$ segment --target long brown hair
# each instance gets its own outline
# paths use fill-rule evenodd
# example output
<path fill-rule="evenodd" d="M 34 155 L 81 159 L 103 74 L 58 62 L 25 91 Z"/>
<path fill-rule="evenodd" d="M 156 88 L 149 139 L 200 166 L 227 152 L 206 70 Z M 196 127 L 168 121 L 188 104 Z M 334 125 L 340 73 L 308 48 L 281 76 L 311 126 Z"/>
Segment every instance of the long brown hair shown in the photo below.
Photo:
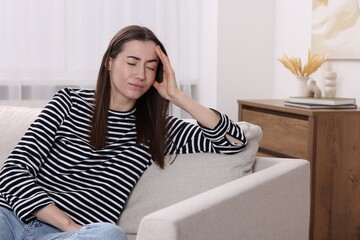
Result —
<path fill-rule="evenodd" d="M 133 40 L 148 41 L 152 41 L 161 48 L 166 55 L 166 51 L 163 45 L 151 30 L 145 27 L 134 25 L 130 25 L 117 32 L 109 44 L 107 49 L 104 54 L 99 71 L 95 93 L 94 106 L 92 121 L 90 128 L 90 143 L 96 149 L 100 149 L 106 146 L 107 134 L 108 113 L 110 102 L 111 92 L 110 75 L 107 67 L 110 58 L 115 58 L 123 49 L 125 43 Z M 154 161 L 162 168 L 164 167 L 164 156 L 166 147 L 167 131 L 167 123 L 166 118 L 168 113 L 169 101 L 161 97 L 153 85 L 147 92 L 136 101 L 135 106 L 136 125 L 137 133 L 137 144 L 143 144 L 149 147 L 150 152 Z M 160 60 L 158 65 L 155 80 L 162 82 L 163 66 Z"/>

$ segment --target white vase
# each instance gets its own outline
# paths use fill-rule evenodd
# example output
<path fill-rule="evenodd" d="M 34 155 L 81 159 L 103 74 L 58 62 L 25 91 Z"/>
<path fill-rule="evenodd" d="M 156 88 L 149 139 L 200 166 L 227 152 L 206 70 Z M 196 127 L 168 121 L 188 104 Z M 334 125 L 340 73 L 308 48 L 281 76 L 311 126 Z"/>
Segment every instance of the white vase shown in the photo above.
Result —
<path fill-rule="evenodd" d="M 296 82 L 295 89 L 294 94 L 295 92 L 295 96 L 303 97 L 305 96 L 309 96 L 308 83 L 309 77 L 298 77 L 300 76 L 296 77 Z"/>
<path fill-rule="evenodd" d="M 332 98 L 336 96 L 336 88 L 337 82 L 336 84 L 337 73 L 332 71 L 329 71 L 325 73 L 324 86 L 325 97 Z"/>

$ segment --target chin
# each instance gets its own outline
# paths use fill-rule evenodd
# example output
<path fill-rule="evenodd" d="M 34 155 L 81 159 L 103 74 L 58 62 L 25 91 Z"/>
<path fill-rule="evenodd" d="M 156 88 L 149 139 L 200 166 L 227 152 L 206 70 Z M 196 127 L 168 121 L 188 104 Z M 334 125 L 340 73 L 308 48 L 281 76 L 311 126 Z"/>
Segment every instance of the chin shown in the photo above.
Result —
<path fill-rule="evenodd" d="M 132 94 L 127 96 L 129 100 L 134 100 L 135 101 L 142 97 L 144 94 L 144 93 L 140 94 Z"/>

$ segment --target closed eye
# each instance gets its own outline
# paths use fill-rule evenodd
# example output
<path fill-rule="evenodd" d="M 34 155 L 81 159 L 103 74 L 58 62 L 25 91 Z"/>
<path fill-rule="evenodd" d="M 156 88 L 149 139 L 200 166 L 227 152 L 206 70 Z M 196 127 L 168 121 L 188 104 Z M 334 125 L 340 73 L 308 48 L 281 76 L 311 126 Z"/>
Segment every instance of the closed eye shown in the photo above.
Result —
<path fill-rule="evenodd" d="M 155 67 L 147 67 L 149 70 L 154 71 L 155 71 Z"/>

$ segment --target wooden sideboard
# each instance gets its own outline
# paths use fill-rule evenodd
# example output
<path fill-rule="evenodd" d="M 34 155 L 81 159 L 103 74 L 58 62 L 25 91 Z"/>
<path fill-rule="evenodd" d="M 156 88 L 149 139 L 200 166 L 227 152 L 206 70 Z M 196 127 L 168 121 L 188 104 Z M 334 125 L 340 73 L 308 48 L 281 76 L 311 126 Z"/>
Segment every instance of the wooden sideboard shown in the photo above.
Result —
<path fill-rule="evenodd" d="M 300 158 L 309 160 L 311 164 L 311 202 L 310 239 L 333 240 L 360 240 L 360 109 L 343 109 L 339 110 L 323 109 L 311 110 L 284 106 L 284 100 L 238 100 L 238 120 L 247 121 L 261 126 L 263 133 L 258 155 L 280 157 Z"/>

